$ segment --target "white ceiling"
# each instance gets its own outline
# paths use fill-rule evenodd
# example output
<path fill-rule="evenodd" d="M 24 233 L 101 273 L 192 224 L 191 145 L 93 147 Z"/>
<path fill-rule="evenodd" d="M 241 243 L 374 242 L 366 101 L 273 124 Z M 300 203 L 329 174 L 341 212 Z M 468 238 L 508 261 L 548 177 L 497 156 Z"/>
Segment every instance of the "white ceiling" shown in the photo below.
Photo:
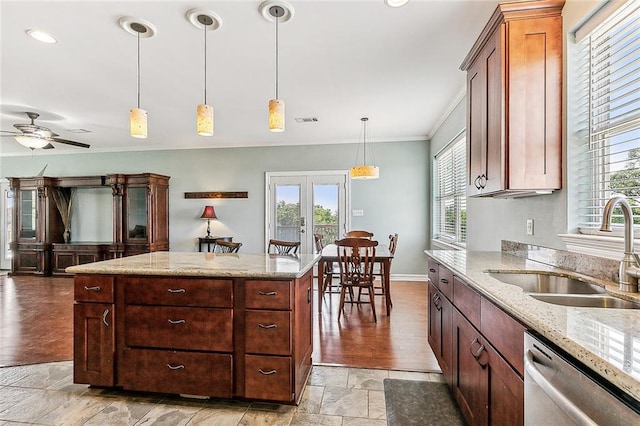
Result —
<path fill-rule="evenodd" d="M 14 130 L 13 123 L 28 123 L 25 110 L 42 114 L 36 124 L 49 127 L 63 138 L 92 144 L 89 150 L 60 144 L 37 155 L 62 153 L 253 146 L 347 143 L 361 140 L 361 117 L 369 116 L 369 141 L 399 141 L 428 139 L 464 91 L 464 74 L 458 67 L 499 2 L 495 0 L 412 0 L 402 8 L 390 8 L 381 0 L 326 1 L 290 0 L 295 14 L 290 21 L 280 24 L 280 98 L 286 102 L 286 132 L 273 134 L 267 130 L 267 103 L 275 95 L 275 27 L 259 13 L 260 1 L 1 1 L 0 6 L 0 130 Z M 136 38 L 120 28 L 117 21 L 124 15 L 147 20 L 157 28 L 156 36 L 141 40 L 141 107 L 148 111 L 149 139 L 134 139 L 127 134 L 129 109 L 136 106 Z M 215 136 L 203 137 L 195 134 L 195 108 L 203 101 L 204 79 L 203 31 L 193 27 L 184 14 L 195 7 L 213 11 L 222 18 L 222 28 L 208 33 L 207 101 L 215 108 Z M 29 151 L 9 137 L 0 138 L 0 156 L 30 155 Z M 45 30 L 57 38 L 57 44 L 44 44 L 26 36 L 27 29 Z M 317 123 L 296 123 L 296 117 L 318 117 Z M 92 133 L 74 134 L 67 130 L 82 128 Z"/>

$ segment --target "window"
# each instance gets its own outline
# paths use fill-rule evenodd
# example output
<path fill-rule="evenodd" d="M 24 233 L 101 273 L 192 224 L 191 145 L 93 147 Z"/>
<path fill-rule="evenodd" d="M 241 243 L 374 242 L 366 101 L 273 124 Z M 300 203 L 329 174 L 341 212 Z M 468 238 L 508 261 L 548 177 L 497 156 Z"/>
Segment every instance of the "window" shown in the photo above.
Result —
<path fill-rule="evenodd" d="M 625 195 L 633 209 L 636 227 L 640 229 L 640 0 L 631 0 L 618 9 L 596 27 L 585 34 L 575 33 L 579 39 L 577 60 L 580 98 L 577 103 L 580 120 L 579 136 L 581 149 L 579 154 L 577 172 L 577 196 L 579 203 L 579 220 L 578 225 L 582 233 L 592 233 L 600 227 L 603 209 L 608 199 L 617 194 Z M 624 218 L 620 209 L 615 209 L 613 222 L 622 223 Z"/>
<path fill-rule="evenodd" d="M 434 216 L 433 237 L 435 241 L 462 247 L 466 246 L 466 138 L 462 136 L 457 138 L 439 153 L 435 156 L 434 207 Z"/>

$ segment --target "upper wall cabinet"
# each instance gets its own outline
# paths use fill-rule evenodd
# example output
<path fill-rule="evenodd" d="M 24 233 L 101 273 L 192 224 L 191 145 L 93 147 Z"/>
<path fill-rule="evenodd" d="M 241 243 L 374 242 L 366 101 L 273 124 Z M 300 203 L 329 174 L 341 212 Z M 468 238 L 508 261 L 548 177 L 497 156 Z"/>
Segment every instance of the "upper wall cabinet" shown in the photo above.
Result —
<path fill-rule="evenodd" d="M 561 14 L 564 0 L 541 0 L 504 3 L 499 5 L 462 64 L 461 69 L 467 72 L 467 147 L 468 159 L 467 192 L 469 196 L 488 196 L 515 197 L 547 192 L 561 188 L 562 170 L 562 24 Z"/>

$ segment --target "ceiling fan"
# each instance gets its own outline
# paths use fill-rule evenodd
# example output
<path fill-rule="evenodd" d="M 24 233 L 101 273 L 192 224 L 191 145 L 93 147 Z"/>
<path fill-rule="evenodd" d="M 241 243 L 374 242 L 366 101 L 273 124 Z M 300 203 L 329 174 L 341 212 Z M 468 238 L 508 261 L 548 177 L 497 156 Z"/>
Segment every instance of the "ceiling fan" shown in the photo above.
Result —
<path fill-rule="evenodd" d="M 41 148 L 44 149 L 52 149 L 55 147 L 50 142 L 65 144 L 85 148 L 90 148 L 89 144 L 58 138 L 59 135 L 53 132 L 48 128 L 35 124 L 34 120 L 38 118 L 40 114 L 33 112 L 26 112 L 26 114 L 31 120 L 31 124 L 14 124 L 14 126 L 19 132 L 0 130 L 0 136 L 11 136 L 15 138 L 18 143 L 32 150 Z"/>

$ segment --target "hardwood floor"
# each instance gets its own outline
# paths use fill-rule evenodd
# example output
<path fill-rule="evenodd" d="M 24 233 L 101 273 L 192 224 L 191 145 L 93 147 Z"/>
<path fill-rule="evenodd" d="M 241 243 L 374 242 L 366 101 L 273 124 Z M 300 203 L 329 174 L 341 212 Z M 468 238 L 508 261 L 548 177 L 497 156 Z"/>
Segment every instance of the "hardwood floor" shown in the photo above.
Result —
<path fill-rule="evenodd" d="M 377 323 L 373 323 L 370 305 L 346 306 L 341 321 L 337 322 L 338 294 L 324 296 L 322 315 L 317 313 L 317 298 L 314 302 L 314 364 L 429 372 L 440 372 L 435 357 L 426 340 L 427 315 L 426 308 L 426 283 L 393 281 L 393 307 L 390 318 L 384 314 L 382 297 L 376 297 Z M 73 279 L 24 276 L 8 277 L 0 274 L 0 366 L 7 366 L 69 360 L 73 357 L 72 339 L 73 327 Z"/>

